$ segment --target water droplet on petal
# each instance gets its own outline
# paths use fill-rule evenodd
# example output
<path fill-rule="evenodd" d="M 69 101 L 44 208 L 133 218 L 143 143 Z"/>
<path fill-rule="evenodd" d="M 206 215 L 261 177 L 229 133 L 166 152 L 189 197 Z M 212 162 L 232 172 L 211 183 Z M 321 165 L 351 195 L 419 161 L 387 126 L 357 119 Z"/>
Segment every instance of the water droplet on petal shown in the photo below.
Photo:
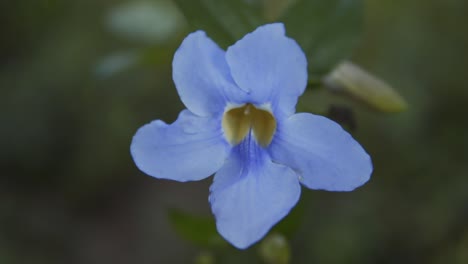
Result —
<path fill-rule="evenodd" d="M 304 178 L 302 174 L 300 174 L 299 177 L 299 181 L 302 182 L 303 182 Z"/>

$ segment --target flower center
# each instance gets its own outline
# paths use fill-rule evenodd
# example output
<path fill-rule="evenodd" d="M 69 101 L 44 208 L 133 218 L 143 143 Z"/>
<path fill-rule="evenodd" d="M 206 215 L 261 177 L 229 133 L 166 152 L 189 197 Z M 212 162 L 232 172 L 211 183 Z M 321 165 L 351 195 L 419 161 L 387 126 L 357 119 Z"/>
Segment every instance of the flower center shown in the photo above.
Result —
<path fill-rule="evenodd" d="M 253 104 L 247 104 L 240 107 L 231 109 L 225 112 L 222 121 L 222 126 L 227 140 L 233 145 L 239 144 L 248 134 L 252 130 L 254 137 L 259 144 L 264 147 L 268 146 L 271 142 L 276 129 L 276 120 L 270 111 L 256 108 Z"/>

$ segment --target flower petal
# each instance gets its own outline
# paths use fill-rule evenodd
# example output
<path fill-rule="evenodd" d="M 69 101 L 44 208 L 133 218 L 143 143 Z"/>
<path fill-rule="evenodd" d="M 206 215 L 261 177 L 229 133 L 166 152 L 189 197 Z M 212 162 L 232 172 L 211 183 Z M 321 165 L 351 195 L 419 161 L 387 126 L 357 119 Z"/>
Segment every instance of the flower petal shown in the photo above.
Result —
<path fill-rule="evenodd" d="M 188 35 L 184 40 L 174 56 L 173 63 L 173 78 L 180 97 L 182 101 L 189 110 L 198 115 L 203 116 L 207 116 L 223 111 L 228 97 L 231 102 L 241 101 L 240 97 L 245 96 L 244 92 L 236 86 L 230 74 L 225 58 L 225 51 L 220 48 L 202 31 L 198 31 Z"/>
<path fill-rule="evenodd" d="M 187 110 L 183 110 L 180 114 L 178 118 L 174 123 L 169 125 L 159 120 L 157 120 L 145 125 L 139 129 L 133 138 L 131 146 L 131 154 L 138 168 L 147 174 L 155 177 L 180 181 L 200 180 L 209 176 L 216 172 L 223 164 L 230 150 L 230 147 L 223 137 L 220 125 L 220 121 L 213 118 L 208 118 L 198 117 Z"/>
<path fill-rule="evenodd" d="M 278 129 L 274 139 L 270 146 L 269 151 L 274 161 L 291 167 L 301 175 L 301 182 L 310 189 L 321 189 L 331 191 L 350 191 L 360 186 L 369 180 L 371 174 L 373 169 L 371 160 L 369 156 L 357 141 L 356 141 L 336 123 L 326 118 L 306 113 L 300 113 L 292 116 L 283 122 Z"/>
<path fill-rule="evenodd" d="M 272 102 L 274 106 L 286 114 L 289 115 L 295 112 L 295 107 L 298 97 L 303 93 L 307 83 L 307 61 L 305 55 L 298 44 L 292 39 L 285 36 L 284 24 L 278 23 L 265 25 L 260 27 L 237 42 L 233 46 L 229 47 L 226 53 L 226 59 L 231 71 L 231 75 L 240 88 L 250 93 L 251 103 L 258 104 L 262 104 Z"/>
<path fill-rule="evenodd" d="M 210 201 L 219 233 L 227 240 L 235 246 L 242 249 L 247 247 L 261 239 L 270 229 L 274 225 L 289 213 L 290 209 L 296 204 L 300 196 L 300 186 L 297 174 L 288 167 L 273 163 L 263 149 L 257 146 L 245 147 L 243 142 L 235 148 L 224 166 L 216 174 L 210 190 Z"/>

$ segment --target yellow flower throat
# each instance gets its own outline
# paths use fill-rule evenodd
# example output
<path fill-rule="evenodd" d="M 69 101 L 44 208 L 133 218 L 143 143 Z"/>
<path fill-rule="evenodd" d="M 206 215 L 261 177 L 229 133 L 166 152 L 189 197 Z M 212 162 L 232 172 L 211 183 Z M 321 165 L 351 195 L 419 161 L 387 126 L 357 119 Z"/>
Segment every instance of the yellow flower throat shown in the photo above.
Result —
<path fill-rule="evenodd" d="M 271 143 L 274 134 L 276 130 L 276 120 L 270 111 L 256 108 L 253 104 L 247 104 L 240 107 L 231 109 L 225 112 L 222 121 L 222 127 L 228 141 L 233 145 L 239 144 L 248 134 L 252 130 L 254 136 L 256 140 L 261 146 L 266 147 Z"/>

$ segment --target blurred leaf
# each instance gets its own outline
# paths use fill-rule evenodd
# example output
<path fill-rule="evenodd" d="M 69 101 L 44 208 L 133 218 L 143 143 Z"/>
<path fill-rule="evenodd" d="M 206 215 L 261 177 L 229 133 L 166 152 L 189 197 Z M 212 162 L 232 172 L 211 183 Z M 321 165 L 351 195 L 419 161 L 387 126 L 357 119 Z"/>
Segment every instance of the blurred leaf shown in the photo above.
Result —
<path fill-rule="evenodd" d="M 290 246 L 288 242 L 285 237 L 280 234 L 276 233 L 272 233 L 262 240 L 260 244 L 259 250 L 259 254 L 261 258 L 265 263 L 270 264 L 286 264 L 290 263 L 290 257 L 291 253 Z"/>
<path fill-rule="evenodd" d="M 97 62 L 97 64 L 94 69 L 94 73 L 101 78 L 107 78 L 139 66 L 169 65 L 173 55 L 174 51 L 173 45 L 158 45 L 140 49 L 135 51 L 129 50 L 130 51 L 117 52 L 107 56 Z"/>
<path fill-rule="evenodd" d="M 142 50 L 141 52 L 140 63 L 143 65 L 171 65 L 171 61 L 172 61 L 175 50 L 175 46 L 180 44 L 179 40 L 176 42 L 168 43 L 164 45 L 153 46 Z"/>
<path fill-rule="evenodd" d="M 208 35 L 216 41 L 222 48 L 226 48 L 242 37 L 247 33 L 254 30 L 255 28 L 263 23 L 259 10 L 253 5 L 249 5 L 246 1 L 232 0 L 226 0 L 222 1 L 216 0 L 174 0 L 194 30 L 200 29 L 206 31 Z"/>
<path fill-rule="evenodd" d="M 208 252 L 202 251 L 204 252 L 200 252 L 198 256 L 195 259 L 195 264 L 215 264 L 215 258 L 213 254 L 214 253 Z"/>
<path fill-rule="evenodd" d="M 457 263 L 468 263 L 468 231 L 466 228 L 465 231 L 456 247 L 457 252 L 456 253 Z"/>
<path fill-rule="evenodd" d="M 162 43 L 174 37 L 178 31 L 182 28 L 183 22 L 182 16 L 176 6 L 171 1 L 163 0 L 158 1 L 145 1 L 129 2 L 112 9 L 106 19 L 106 23 L 110 31 L 125 38 L 139 41 L 147 43 Z"/>
<path fill-rule="evenodd" d="M 291 4 L 295 2 L 295 0 L 261 0 L 260 2 L 262 3 L 263 7 L 263 15 L 267 21 L 274 21 L 278 19 L 285 11 Z"/>
<path fill-rule="evenodd" d="M 206 217 L 196 216 L 183 212 L 177 209 L 169 209 L 169 218 L 170 222 L 177 233 L 185 239 L 197 245 L 207 247 L 218 247 L 227 245 L 227 243 L 218 233 L 216 229 L 214 218 L 210 217 Z"/>
<path fill-rule="evenodd" d="M 298 0 L 296 4 L 289 9 L 280 20 L 284 22 L 287 28 L 287 34 L 296 40 L 306 53 L 308 60 L 309 73 L 311 81 L 317 80 L 329 71 L 341 61 L 351 54 L 360 36 L 362 24 L 363 13 L 362 0 Z"/>
<path fill-rule="evenodd" d="M 139 62 L 140 58 L 139 53 L 132 51 L 128 51 L 126 52 L 121 52 L 115 53 L 106 57 L 99 61 L 94 70 L 96 75 L 101 78 L 106 78 L 124 71 L 134 66 Z"/>
<path fill-rule="evenodd" d="M 403 98 L 388 84 L 365 71 L 353 63 L 345 61 L 324 78 L 324 84 L 330 89 L 335 92 L 342 93 L 366 104 L 376 110 L 389 113 L 394 112 L 400 112 L 406 110 L 407 104 Z"/>

